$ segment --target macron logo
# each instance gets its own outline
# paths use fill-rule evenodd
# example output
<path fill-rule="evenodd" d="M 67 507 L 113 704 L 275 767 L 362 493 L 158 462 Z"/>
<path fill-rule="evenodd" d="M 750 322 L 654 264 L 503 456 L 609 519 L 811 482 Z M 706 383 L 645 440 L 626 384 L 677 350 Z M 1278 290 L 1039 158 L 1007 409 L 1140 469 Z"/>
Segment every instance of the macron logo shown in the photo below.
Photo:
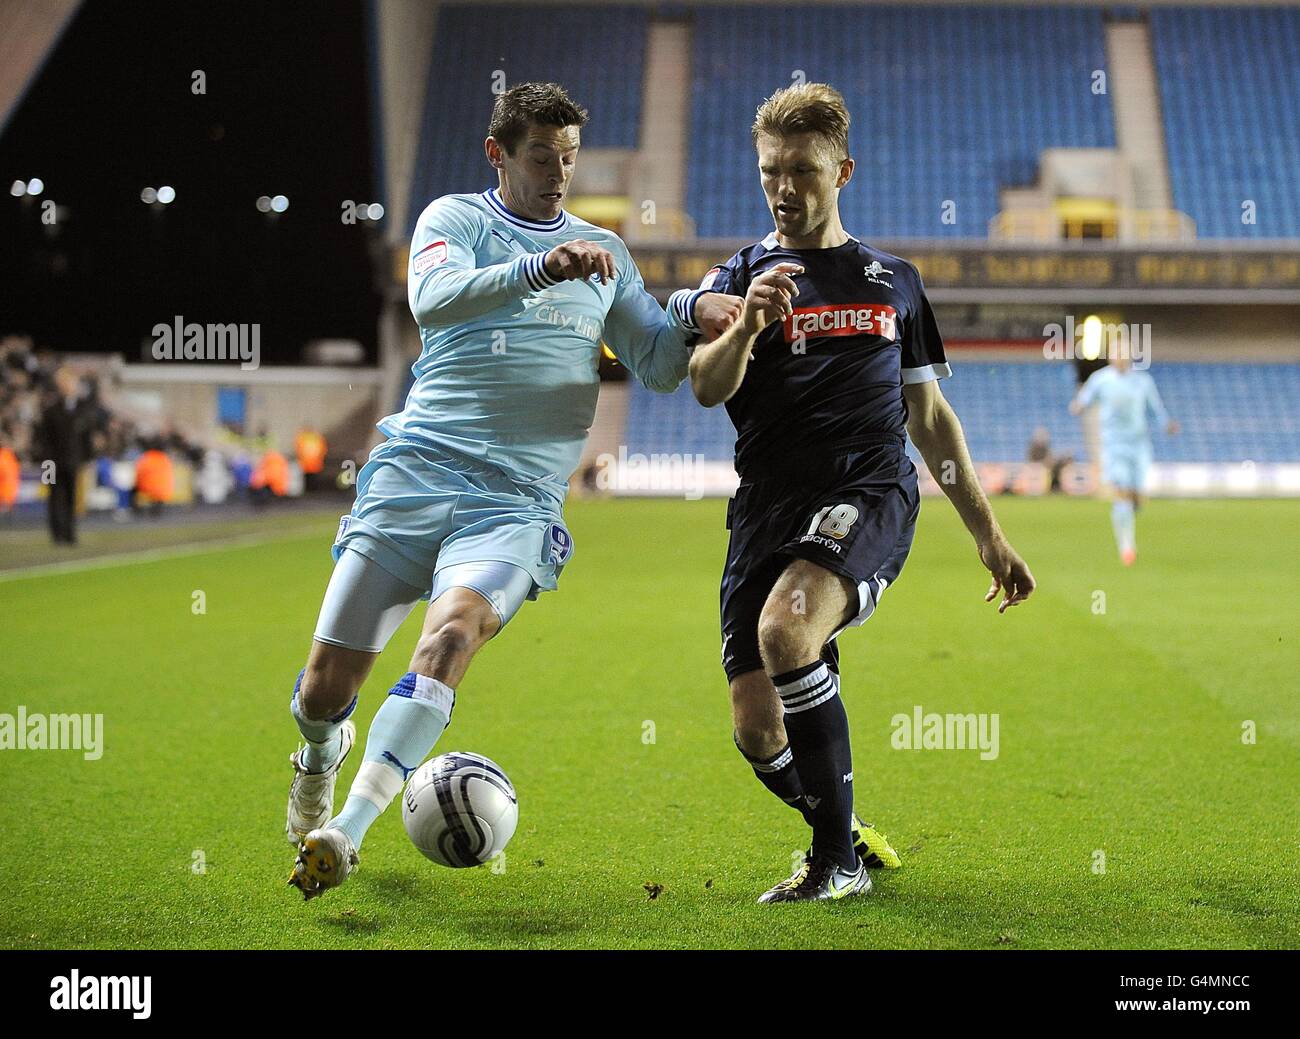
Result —
<path fill-rule="evenodd" d="M 68 976 L 56 976 L 51 981 L 50 1007 L 55 1010 L 131 1010 L 133 1019 L 148 1019 L 151 1014 L 151 976 L 138 977 L 130 976 L 108 977 L 90 976 L 82 977 L 75 968 Z"/>
<path fill-rule="evenodd" d="M 840 304 L 820 307 L 797 308 L 783 323 L 784 338 L 787 343 L 793 343 L 799 338 L 838 336 L 873 335 L 882 337 L 891 342 L 896 338 L 896 311 L 894 307 L 886 305 Z"/>

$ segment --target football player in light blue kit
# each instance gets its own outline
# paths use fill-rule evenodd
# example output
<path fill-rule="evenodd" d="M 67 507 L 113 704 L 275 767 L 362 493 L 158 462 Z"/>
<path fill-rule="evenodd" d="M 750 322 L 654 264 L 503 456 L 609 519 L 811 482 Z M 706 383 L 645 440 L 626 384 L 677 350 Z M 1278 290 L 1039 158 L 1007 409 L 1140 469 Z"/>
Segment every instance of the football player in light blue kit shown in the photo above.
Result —
<path fill-rule="evenodd" d="M 602 338 L 642 383 L 659 392 L 672 392 L 687 374 L 687 342 L 702 331 L 718 335 L 740 313 L 737 297 L 682 290 L 671 297 L 667 313 L 647 291 L 624 243 L 613 233 L 578 219 L 562 209 L 587 115 L 555 84 L 520 84 L 497 98 L 484 150 L 500 185 L 479 195 L 447 195 L 431 203 L 419 218 L 410 253 L 407 295 L 424 343 L 405 408 L 378 423 L 387 436 L 358 474 L 356 502 L 341 524 L 333 550 L 335 561 L 307 664 L 296 683 L 290 709 L 307 744 L 294 754 L 286 833 L 299 851 L 289 882 L 309 899 L 343 882 L 356 864 L 364 834 L 431 750 L 450 720 L 457 687 L 475 653 L 507 623 L 524 601 L 553 588 L 574 547 L 561 515 L 569 477 L 576 468 L 593 418 L 599 386 L 597 369 Z M 342 811 L 333 819 L 333 790 L 338 771 L 356 737 L 350 715 L 375 658 L 417 602 L 431 600 L 411 664 L 380 707 L 369 730 L 364 757 Z"/>
<path fill-rule="evenodd" d="M 1069 409 L 1076 415 L 1094 404 L 1099 405 L 1103 480 L 1113 488 L 1112 522 L 1116 543 L 1123 563 L 1130 567 L 1137 559 L 1136 518 L 1152 457 L 1152 447 L 1148 425 L 1149 417 L 1158 420 L 1169 434 L 1176 434 L 1180 427 L 1170 418 L 1149 372 L 1134 370 L 1128 354 L 1122 353 L 1107 366 L 1093 373 L 1080 389 Z"/>

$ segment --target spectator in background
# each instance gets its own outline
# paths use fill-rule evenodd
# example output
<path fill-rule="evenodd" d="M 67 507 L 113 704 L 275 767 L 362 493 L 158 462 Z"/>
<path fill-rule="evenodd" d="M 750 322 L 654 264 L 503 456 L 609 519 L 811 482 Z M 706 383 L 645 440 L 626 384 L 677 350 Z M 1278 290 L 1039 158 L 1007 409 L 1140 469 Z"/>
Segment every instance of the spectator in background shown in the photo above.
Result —
<path fill-rule="evenodd" d="M 254 467 L 248 455 L 241 451 L 232 458 L 230 465 L 230 471 L 236 489 L 241 490 L 247 489 L 252 490 L 252 480 L 254 472 Z"/>
<path fill-rule="evenodd" d="M 295 452 L 301 469 L 303 473 L 306 490 L 313 491 L 317 489 L 320 483 L 320 475 L 323 471 L 327 450 L 327 444 L 324 436 L 310 427 L 304 426 L 298 432 L 295 438 Z"/>
<path fill-rule="evenodd" d="M 39 462 L 53 462 L 52 482 L 49 486 L 48 510 L 50 530 L 54 544 L 76 544 L 76 500 L 77 478 L 81 466 L 90 454 L 91 416 L 80 398 L 80 381 L 75 370 L 64 364 L 56 370 L 54 377 L 55 392 L 43 410 L 34 437 L 35 453 Z"/>
<path fill-rule="evenodd" d="M 17 456 L 13 450 L 9 436 L 0 428 L 0 517 L 8 517 L 17 499 L 20 467 Z"/>
<path fill-rule="evenodd" d="M 1050 474 L 1049 491 L 1058 494 L 1061 490 L 1061 473 L 1065 467 L 1073 462 L 1073 456 L 1058 456 L 1054 454 L 1051 445 L 1050 433 L 1046 427 L 1039 426 L 1034 431 L 1027 449 L 1027 461 L 1043 466 Z"/>
<path fill-rule="evenodd" d="M 160 516 L 164 504 L 171 500 L 174 490 L 174 473 L 171 459 L 157 441 L 149 445 L 136 461 L 136 481 L 133 507 L 138 511 L 147 509 L 152 517 Z"/>
<path fill-rule="evenodd" d="M 283 497 L 288 494 L 289 480 L 289 469 L 288 462 L 284 455 L 270 448 L 262 456 L 253 472 L 249 485 L 254 504 L 264 505 L 273 497 Z"/>

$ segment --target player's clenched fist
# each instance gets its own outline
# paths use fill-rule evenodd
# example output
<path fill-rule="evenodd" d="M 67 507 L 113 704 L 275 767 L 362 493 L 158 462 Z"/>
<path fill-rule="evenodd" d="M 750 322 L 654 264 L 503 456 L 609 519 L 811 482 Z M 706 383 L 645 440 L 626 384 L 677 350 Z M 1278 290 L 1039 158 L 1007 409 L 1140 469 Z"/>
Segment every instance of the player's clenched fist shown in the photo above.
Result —
<path fill-rule="evenodd" d="M 755 335 L 774 321 L 783 320 L 793 314 L 792 301 L 798 290 L 791 276 L 803 273 L 804 267 L 791 263 L 780 263 L 756 277 L 751 283 L 745 297 L 742 319 L 747 330 Z"/>
<path fill-rule="evenodd" d="M 742 297 L 729 294 L 707 292 L 698 297 L 694 310 L 695 324 L 701 329 L 705 342 L 714 341 L 742 316 L 744 301 Z"/>
<path fill-rule="evenodd" d="M 555 280 L 580 280 L 599 273 L 601 284 L 614 280 L 617 273 L 613 256 L 607 249 L 592 242 L 581 240 L 574 240 L 558 246 L 548 252 L 543 262 L 547 274 Z"/>

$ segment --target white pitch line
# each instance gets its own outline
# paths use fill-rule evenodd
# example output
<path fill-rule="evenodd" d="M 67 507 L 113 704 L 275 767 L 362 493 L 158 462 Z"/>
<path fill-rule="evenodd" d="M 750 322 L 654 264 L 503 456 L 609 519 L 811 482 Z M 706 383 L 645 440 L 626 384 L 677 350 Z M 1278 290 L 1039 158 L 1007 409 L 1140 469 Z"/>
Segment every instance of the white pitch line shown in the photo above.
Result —
<path fill-rule="evenodd" d="M 244 534 L 228 538 L 166 548 L 113 554 L 81 560 L 36 565 L 0 571 L 0 583 L 45 576 L 84 572 L 218 552 L 232 548 L 247 547 L 279 541 L 290 540 L 320 532 L 320 526 L 273 533 Z"/>

